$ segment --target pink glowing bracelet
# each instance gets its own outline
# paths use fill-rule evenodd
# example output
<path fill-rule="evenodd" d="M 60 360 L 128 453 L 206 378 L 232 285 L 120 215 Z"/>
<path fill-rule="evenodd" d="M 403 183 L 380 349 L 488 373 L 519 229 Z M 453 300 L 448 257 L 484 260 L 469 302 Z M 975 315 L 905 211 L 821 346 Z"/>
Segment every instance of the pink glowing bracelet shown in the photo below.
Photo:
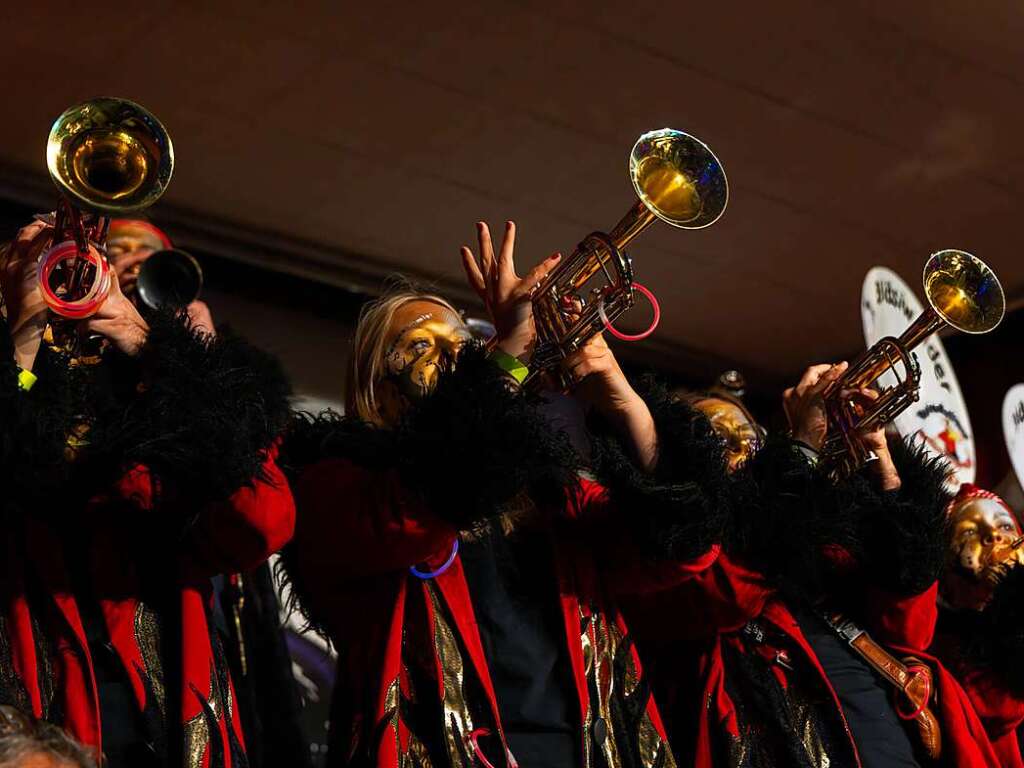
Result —
<path fill-rule="evenodd" d="M 598 314 L 604 324 L 605 329 L 616 338 L 625 341 L 638 341 L 646 338 L 652 334 L 660 322 L 660 306 L 655 296 L 649 289 L 642 285 L 634 282 L 633 287 L 647 298 L 653 310 L 653 317 L 650 326 L 643 332 L 636 334 L 627 334 L 620 331 L 612 325 L 604 309 L 604 298 L 602 297 L 598 305 Z"/>
<path fill-rule="evenodd" d="M 80 252 L 76 243 L 72 239 L 58 244 L 45 251 L 40 258 L 37 272 L 42 296 L 47 305 L 58 315 L 71 319 L 81 319 L 93 315 L 107 298 L 110 288 L 110 266 L 104 257 L 91 245 L 85 253 Z M 54 291 L 50 281 L 51 275 L 56 268 L 66 262 L 73 262 L 78 259 L 83 259 L 95 268 L 92 283 L 85 295 L 78 299 L 69 302 Z"/>

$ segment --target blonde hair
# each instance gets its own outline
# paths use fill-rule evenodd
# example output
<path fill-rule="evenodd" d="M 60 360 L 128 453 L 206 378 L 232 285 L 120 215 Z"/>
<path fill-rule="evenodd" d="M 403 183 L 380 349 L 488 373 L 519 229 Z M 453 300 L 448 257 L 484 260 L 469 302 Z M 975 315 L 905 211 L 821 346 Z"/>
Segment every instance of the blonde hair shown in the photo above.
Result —
<path fill-rule="evenodd" d="M 354 335 L 352 352 L 347 369 L 345 392 L 346 414 L 379 426 L 385 424 L 374 390 L 384 375 L 387 333 L 398 310 L 410 302 L 425 301 L 437 304 L 453 312 L 457 316 L 461 315 L 451 303 L 437 295 L 417 290 L 410 287 L 403 287 L 392 290 L 361 308 Z"/>

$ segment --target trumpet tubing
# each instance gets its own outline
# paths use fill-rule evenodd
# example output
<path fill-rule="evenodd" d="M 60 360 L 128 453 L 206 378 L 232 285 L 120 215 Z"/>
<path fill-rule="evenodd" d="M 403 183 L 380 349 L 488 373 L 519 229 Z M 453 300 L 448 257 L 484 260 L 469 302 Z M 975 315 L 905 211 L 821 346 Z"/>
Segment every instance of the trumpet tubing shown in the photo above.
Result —
<path fill-rule="evenodd" d="M 999 325 L 1005 312 L 1005 299 L 1002 288 L 995 274 L 982 260 L 964 251 L 949 249 L 935 252 L 925 264 L 922 281 L 929 305 L 898 338 L 882 338 L 858 358 L 825 395 L 829 424 L 829 436 L 823 449 L 823 460 L 835 476 L 848 475 L 864 464 L 868 457 L 859 440 L 859 434 L 882 427 L 890 423 L 919 398 L 921 371 L 913 350 L 934 333 L 946 326 L 971 335 L 987 333 Z M 873 387 L 883 375 L 891 372 L 897 382 L 878 391 L 878 399 L 867 406 L 860 405 L 844 393 Z"/>
<path fill-rule="evenodd" d="M 688 134 L 669 128 L 644 134 L 636 142 L 630 155 L 630 175 L 638 200 L 609 233 L 595 232 L 587 236 L 567 259 L 563 260 L 534 291 L 533 302 L 539 342 L 531 366 L 535 375 L 553 369 L 563 358 L 577 349 L 634 304 L 633 269 L 625 248 L 645 229 L 659 219 L 674 227 L 686 229 L 699 229 L 714 223 L 723 213 L 728 201 L 728 183 L 720 161 L 706 145 Z M 590 287 L 593 280 L 601 280 L 597 286 Z"/>

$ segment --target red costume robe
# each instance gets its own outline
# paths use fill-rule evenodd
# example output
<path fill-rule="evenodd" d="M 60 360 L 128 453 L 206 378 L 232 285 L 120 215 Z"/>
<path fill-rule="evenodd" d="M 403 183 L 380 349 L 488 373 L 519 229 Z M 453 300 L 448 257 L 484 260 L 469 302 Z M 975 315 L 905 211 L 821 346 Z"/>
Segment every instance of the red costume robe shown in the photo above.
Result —
<path fill-rule="evenodd" d="M 149 339 L 138 360 L 110 359 L 95 370 L 72 370 L 46 350 L 41 352 L 38 383 L 29 391 L 19 391 L 11 358 L 0 353 L 0 471 L 7 494 L 2 507 L 4 540 L 0 587 L 0 700 L 66 728 L 77 739 L 102 751 L 101 711 L 95 653 L 108 653 L 123 668 L 151 749 L 164 759 L 179 753 L 188 768 L 236 768 L 247 765 L 231 681 L 209 618 L 211 575 L 255 566 L 291 538 L 295 510 L 288 485 L 275 463 L 272 441 L 287 417 L 287 387 L 274 362 L 229 335 L 206 341 L 173 317 L 153 317 Z M 106 641 L 102 646 L 89 641 L 87 613 Z M 66 458 L 71 433 L 78 435 L 73 462 Z"/>
<path fill-rule="evenodd" d="M 677 583 L 705 570 L 718 555 L 705 528 L 716 529 L 715 477 L 724 478 L 721 454 L 705 421 L 688 410 L 680 417 L 692 434 L 670 436 L 671 418 L 658 424 L 664 452 L 671 455 L 673 443 L 705 442 L 692 448 L 700 460 L 679 469 L 680 484 L 670 491 L 655 477 L 648 488 L 625 482 L 608 493 L 599 483 L 577 479 L 572 464 L 524 396 L 509 392 L 503 374 L 489 362 L 465 351 L 454 373 L 447 374 L 406 425 L 384 432 L 339 420 L 303 459 L 290 459 L 298 468 L 296 537 L 283 554 L 288 573 L 308 615 L 340 650 L 330 757 L 331 765 L 370 765 L 382 768 L 411 765 L 492 766 L 517 765 L 505 738 L 501 715 L 459 555 L 434 579 L 411 576 L 409 566 L 436 571 L 451 557 L 458 534 L 528 489 L 548 532 L 556 582 L 551 584 L 551 601 L 559 600 L 578 708 L 579 757 L 584 766 L 674 766 L 641 663 L 614 600 L 617 591 Z M 624 517 L 622 504 L 642 517 L 633 500 L 664 491 L 679 520 L 690 521 L 687 556 L 657 569 L 638 566 L 633 542 L 646 535 Z M 380 449 L 367 453 L 366 445 L 379 440 Z"/>

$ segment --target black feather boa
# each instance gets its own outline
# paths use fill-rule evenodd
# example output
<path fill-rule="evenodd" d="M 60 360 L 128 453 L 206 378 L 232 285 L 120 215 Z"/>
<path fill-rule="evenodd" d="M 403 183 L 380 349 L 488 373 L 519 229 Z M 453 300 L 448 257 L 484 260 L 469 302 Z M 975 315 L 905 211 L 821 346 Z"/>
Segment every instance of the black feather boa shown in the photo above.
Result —
<path fill-rule="evenodd" d="M 115 354 L 112 364 L 116 376 L 129 380 L 113 382 L 113 395 L 107 397 L 91 420 L 83 465 L 120 471 L 136 463 L 148 466 L 161 487 L 172 489 L 176 497 L 196 504 L 221 499 L 258 476 L 267 451 L 288 424 L 290 385 L 278 361 L 225 329 L 212 338 L 192 328 L 186 316 L 162 311 L 147 317 L 150 328 L 147 341 L 137 358 L 129 361 Z"/>
<path fill-rule="evenodd" d="M 890 450 L 901 480 L 901 487 L 895 492 L 879 492 L 872 483 L 860 484 L 859 550 L 865 574 L 887 591 L 900 596 L 909 596 L 921 593 L 939 577 L 947 551 L 948 537 L 946 510 L 951 497 L 943 485 L 950 469 L 943 457 L 930 456 L 924 446 L 912 444 L 909 440 L 890 440 Z"/>
<path fill-rule="evenodd" d="M 882 492 L 866 470 L 835 482 L 817 468 L 784 436 L 773 436 L 747 466 L 734 475 L 731 499 L 733 512 L 728 549 L 764 572 L 786 595 L 815 603 L 828 591 L 837 573 L 837 553 L 844 553 L 850 564 L 879 587 L 898 596 L 918 595 L 939 577 L 946 548 L 945 508 L 949 498 L 943 484 L 949 468 L 942 459 L 930 458 L 923 448 L 894 440 L 890 449 L 902 481 L 899 491 Z"/>
<path fill-rule="evenodd" d="M 397 469 L 406 488 L 419 493 L 434 512 L 460 529 L 467 529 L 482 520 L 502 514 L 524 490 L 536 504 L 564 505 L 566 488 L 575 483 L 580 462 L 565 436 L 552 431 L 531 397 L 510 387 L 508 377 L 487 357 L 484 349 L 474 346 L 463 351 L 455 368 L 442 374 L 434 391 L 414 408 L 395 429 L 383 429 L 330 411 L 314 416 L 299 413 L 292 420 L 281 448 L 280 464 L 293 480 L 304 468 L 324 458 L 343 457 L 369 469 Z"/>
<path fill-rule="evenodd" d="M 79 372 L 69 370 L 63 361 L 56 361 L 41 352 L 37 358 L 35 370 L 38 380 L 29 392 L 22 391 L 18 384 L 19 369 L 15 363 L 13 346 L 5 320 L 0 316 L 0 486 L 3 490 L 4 505 L 7 509 L 22 506 L 35 509 L 43 499 L 52 498 L 54 490 L 62 487 L 71 475 L 70 466 L 65 458 L 66 438 L 75 416 L 83 410 L 85 385 Z"/>
<path fill-rule="evenodd" d="M 639 544 L 653 559 L 683 561 L 694 558 L 721 541 L 727 516 L 727 490 L 726 465 L 722 443 L 703 414 L 673 396 L 651 377 L 643 377 L 635 388 L 650 408 L 658 435 L 658 461 L 654 471 L 648 473 L 639 468 L 610 426 L 594 414 L 589 421 L 593 439 L 593 462 L 596 476 L 606 486 L 615 505 L 624 518 L 634 523 Z"/>
<path fill-rule="evenodd" d="M 784 595 L 813 603 L 820 599 L 834 571 L 834 563 L 830 555 L 837 548 L 851 552 L 857 548 L 856 512 L 857 498 L 866 484 L 856 477 L 838 486 L 812 464 L 792 440 L 782 435 L 771 435 L 756 455 L 732 475 L 730 486 L 730 518 L 725 551 L 765 574 Z"/>
<path fill-rule="evenodd" d="M 225 497 L 258 474 L 266 451 L 286 425 L 289 412 L 287 381 L 277 361 L 226 332 L 211 340 L 193 330 L 185 317 L 162 313 L 149 318 L 150 332 L 140 356 L 130 359 L 110 350 L 99 367 L 69 367 L 65 358 L 44 347 L 36 359 L 37 384 L 28 392 L 19 391 L 7 333 L 2 334 L 6 349 L 0 350 L 0 465 L 8 513 L 18 508 L 41 514 L 71 506 L 109 487 L 127 468 L 144 463 L 153 473 L 157 488 L 170 491 L 178 502 L 195 505 Z M 73 463 L 66 456 L 68 434 L 84 425 L 86 442 Z"/>
<path fill-rule="evenodd" d="M 959 641 L 957 665 L 974 670 L 982 670 L 997 676 L 999 683 L 1017 696 L 1024 696 L 1024 666 L 1019 662 L 1024 656 L 1024 586 L 1024 566 L 1013 567 L 995 589 L 991 599 L 982 611 L 944 611 L 940 620 L 942 624 L 953 629 Z"/>

